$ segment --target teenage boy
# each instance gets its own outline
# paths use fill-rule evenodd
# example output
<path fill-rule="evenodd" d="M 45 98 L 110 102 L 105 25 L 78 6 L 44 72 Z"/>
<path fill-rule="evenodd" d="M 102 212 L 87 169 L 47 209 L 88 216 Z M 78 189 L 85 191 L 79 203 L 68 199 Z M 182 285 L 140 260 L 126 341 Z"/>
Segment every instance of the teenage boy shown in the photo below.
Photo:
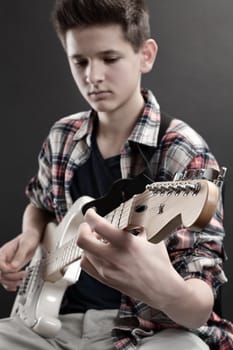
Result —
<path fill-rule="evenodd" d="M 55 218 L 59 223 L 76 200 L 85 194 L 97 198 L 107 193 L 114 181 L 123 178 L 134 178 L 146 169 L 152 181 L 171 181 L 176 173 L 191 169 L 220 168 L 203 139 L 185 123 L 177 119 L 173 119 L 158 142 L 162 120 L 159 106 L 152 92 L 141 88 L 141 75 L 151 71 L 157 54 L 157 43 L 150 38 L 149 17 L 144 1 L 126 0 L 56 0 L 53 12 L 54 25 L 67 55 L 72 75 L 79 90 L 91 107 L 90 112 L 82 112 L 63 118 L 55 123 L 43 145 L 39 157 L 39 171 L 26 188 L 30 202 L 24 213 L 22 233 L 0 249 L 1 284 L 8 290 L 15 290 L 26 273 L 22 269 L 32 257 L 42 238 L 46 224 Z M 20 349 L 69 349 L 90 350 L 137 349 L 144 350 L 167 349 L 173 346 L 179 349 L 209 349 L 230 350 L 233 346 L 233 336 L 232 325 L 212 312 L 218 289 L 226 280 L 222 267 L 224 258 L 223 241 L 222 209 L 220 202 L 217 211 L 208 226 L 203 231 L 196 233 L 180 227 L 158 245 L 147 241 L 144 230 L 136 236 L 125 230 L 117 229 L 92 209 L 87 210 L 84 222 L 79 225 L 77 243 L 83 250 L 81 265 L 82 270 L 78 282 L 69 287 L 65 293 L 60 312 L 62 328 L 55 337 L 46 338 L 37 334 L 18 317 L 2 320 L 0 324 L 0 342 L 3 349 L 10 347 Z"/>

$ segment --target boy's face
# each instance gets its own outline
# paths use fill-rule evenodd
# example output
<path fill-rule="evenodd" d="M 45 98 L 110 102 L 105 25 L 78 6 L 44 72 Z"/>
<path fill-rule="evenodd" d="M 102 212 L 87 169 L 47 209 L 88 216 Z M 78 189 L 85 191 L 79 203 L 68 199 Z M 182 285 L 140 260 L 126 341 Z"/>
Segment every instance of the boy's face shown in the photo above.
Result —
<path fill-rule="evenodd" d="M 129 103 L 135 103 L 136 99 L 141 97 L 140 90 L 142 55 L 141 50 L 137 53 L 135 53 L 130 43 L 125 40 L 123 34 L 121 27 L 117 25 L 111 25 L 107 26 L 97 26 L 89 27 L 84 29 L 76 28 L 67 31 L 65 38 L 65 47 L 73 77 L 81 93 L 92 108 L 99 112 L 111 113 L 119 109 L 124 106 L 130 107 Z"/>

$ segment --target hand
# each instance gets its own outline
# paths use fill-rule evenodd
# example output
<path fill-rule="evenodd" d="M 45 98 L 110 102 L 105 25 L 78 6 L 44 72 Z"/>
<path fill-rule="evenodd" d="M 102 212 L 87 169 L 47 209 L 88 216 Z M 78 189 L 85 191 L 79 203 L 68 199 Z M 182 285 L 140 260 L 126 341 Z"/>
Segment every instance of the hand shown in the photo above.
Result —
<path fill-rule="evenodd" d="M 22 279 L 26 276 L 26 272 L 21 269 L 31 260 L 33 255 L 38 244 L 38 237 L 31 232 L 24 232 L 19 235 L 14 239 L 10 241 L 4 245 L 0 248 L 0 282 L 4 288 L 10 291 L 15 291 L 21 283 Z"/>
<path fill-rule="evenodd" d="M 174 291 L 170 286 L 184 282 L 174 269 L 170 261 L 164 241 L 158 244 L 154 244 L 147 241 L 145 232 L 135 236 L 124 230 L 120 230 L 115 228 L 103 218 L 96 214 L 93 209 L 89 209 L 86 214 L 85 218 L 86 222 L 80 225 L 77 244 L 85 251 L 81 261 L 81 268 L 98 280 L 105 284 L 118 290 L 130 296 L 145 302 L 153 307 L 160 307 L 164 304 Z"/>
<path fill-rule="evenodd" d="M 136 236 L 126 231 L 115 228 L 103 218 L 96 214 L 93 209 L 89 209 L 85 217 L 86 222 L 80 225 L 79 229 L 78 244 L 84 252 L 81 262 L 81 268 L 98 280 L 120 291 L 125 294 L 141 301 L 154 308 L 162 311 L 175 322 L 186 327 L 197 328 L 204 324 L 208 318 L 213 306 L 213 295 L 211 287 L 205 282 L 195 278 L 185 281 L 172 266 L 164 242 L 154 244 L 147 241 L 145 232 Z"/>

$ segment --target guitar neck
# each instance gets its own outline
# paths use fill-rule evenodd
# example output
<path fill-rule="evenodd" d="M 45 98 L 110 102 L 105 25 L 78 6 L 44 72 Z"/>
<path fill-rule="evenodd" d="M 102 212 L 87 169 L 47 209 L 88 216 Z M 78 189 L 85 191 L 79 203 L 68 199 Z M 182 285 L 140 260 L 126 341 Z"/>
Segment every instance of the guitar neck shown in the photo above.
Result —
<path fill-rule="evenodd" d="M 80 259 L 81 257 L 82 251 L 77 245 L 77 237 L 75 236 L 74 238 L 68 241 L 53 252 L 47 255 L 43 263 L 44 272 L 43 275 L 45 280 L 55 281 L 59 279 L 64 273 L 65 268 L 72 263 Z M 116 228 L 123 229 L 128 226 L 129 219 L 134 198 L 131 199 L 124 203 L 123 203 L 117 208 L 105 216 L 106 220 L 113 224 Z"/>
<path fill-rule="evenodd" d="M 179 225 L 199 230 L 206 226 L 214 214 L 216 210 L 219 194 L 219 188 L 214 184 L 206 180 L 192 180 L 186 181 L 161 182 L 150 184 L 143 193 L 135 195 L 130 199 L 122 203 L 115 209 L 105 216 L 106 220 L 112 224 L 117 228 L 124 229 L 133 233 L 146 229 L 147 239 L 153 243 L 157 243 L 163 239 Z M 73 262 L 81 258 L 82 251 L 77 245 L 76 235 L 72 240 L 68 241 L 45 259 L 44 270 L 45 279 L 57 279 L 61 277 L 66 267 Z"/>

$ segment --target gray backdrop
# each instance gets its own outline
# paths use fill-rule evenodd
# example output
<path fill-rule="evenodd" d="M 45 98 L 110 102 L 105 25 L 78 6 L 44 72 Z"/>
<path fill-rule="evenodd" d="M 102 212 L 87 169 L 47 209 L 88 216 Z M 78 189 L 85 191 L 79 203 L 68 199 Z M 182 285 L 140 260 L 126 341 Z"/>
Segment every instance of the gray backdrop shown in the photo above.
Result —
<path fill-rule="evenodd" d="M 229 258 L 224 267 L 230 281 L 223 287 L 223 316 L 233 320 L 233 304 L 231 298 L 233 289 L 232 250 L 233 239 L 232 234 L 232 205 L 231 201 L 233 192 L 232 153 L 233 71 L 232 67 L 233 57 L 233 2 L 229 0 L 164 0 L 158 1 L 150 0 L 152 32 L 159 45 L 159 54 L 152 74 L 145 76 L 143 85 L 153 89 L 163 110 L 188 122 L 205 137 L 221 164 L 227 166 L 228 170 L 226 185 L 225 216 L 226 235 L 225 246 Z M 53 1 L 49 0 L 34 1 L 30 0 L 1 1 L 0 19 L 1 31 L 1 53 L 0 57 L 1 77 L 1 135 L 0 139 L 1 159 L 1 228 L 0 245 L 21 232 L 21 217 L 26 201 L 24 194 L 24 186 L 37 169 L 37 155 L 43 140 L 53 122 L 62 116 L 87 107 L 77 91 L 70 75 L 65 56 L 49 22 L 49 14 Z M 0 288 L 0 316 L 8 316 L 14 296 Z"/>

